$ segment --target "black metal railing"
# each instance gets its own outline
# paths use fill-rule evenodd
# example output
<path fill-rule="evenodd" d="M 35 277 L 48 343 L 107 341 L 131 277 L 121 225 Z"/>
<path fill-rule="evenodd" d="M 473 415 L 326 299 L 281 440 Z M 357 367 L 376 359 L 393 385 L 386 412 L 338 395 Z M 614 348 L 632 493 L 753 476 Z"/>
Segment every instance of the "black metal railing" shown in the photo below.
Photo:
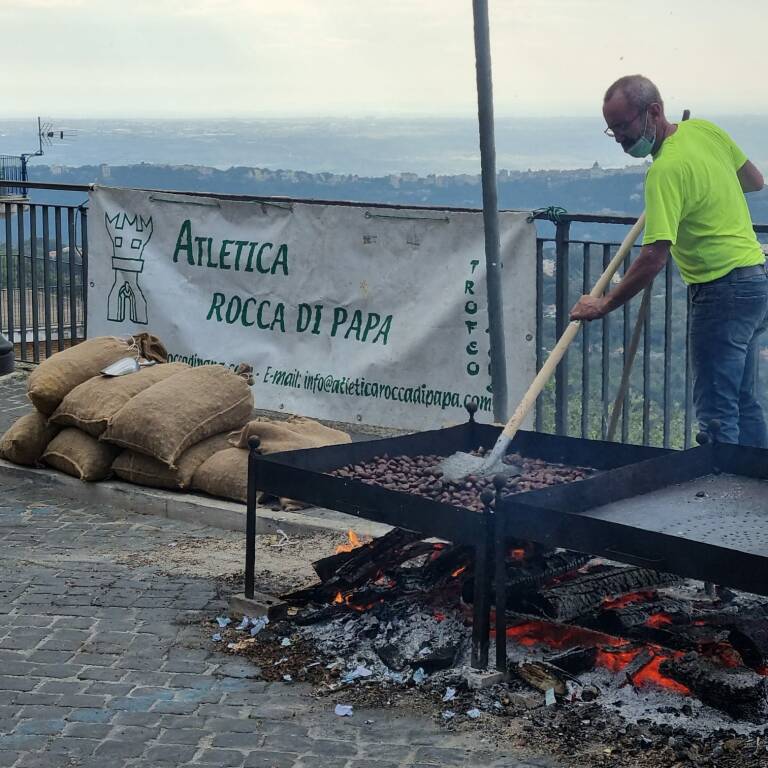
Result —
<path fill-rule="evenodd" d="M 622 402 L 619 430 L 614 439 L 640 444 L 677 448 L 690 447 L 696 430 L 692 404 L 692 377 L 688 347 L 688 300 L 686 287 L 671 260 L 654 282 L 636 359 L 631 369 L 630 386 Z M 586 323 L 557 370 L 553 381 L 539 398 L 535 414 L 536 430 L 603 440 L 607 435 L 609 419 L 630 348 L 630 341 L 640 310 L 640 294 L 620 310 L 595 323 Z M 561 216 L 554 226 L 554 234 L 540 235 L 547 225 L 541 221 L 537 249 L 536 289 L 537 293 L 537 369 L 569 323 L 568 312 L 581 294 L 588 293 L 618 248 L 620 239 L 637 219 L 631 217 L 575 214 Z M 574 239 L 570 234 L 572 223 L 598 225 L 618 230 L 616 238 Z M 618 276 L 624 274 L 641 248 L 636 244 L 622 266 Z M 760 381 L 768 381 L 767 375 L 759 376 L 767 355 L 758 355 L 758 375 Z M 768 235 L 768 225 L 755 225 L 759 237 Z M 768 404 L 768 394 L 762 386 L 760 398 Z"/>
<path fill-rule="evenodd" d="M 3 203 L 0 209 L 0 331 L 14 345 L 17 360 L 36 363 L 56 352 L 86 338 L 86 309 L 87 293 L 84 289 L 87 272 L 87 210 L 82 206 Z"/>
<path fill-rule="evenodd" d="M 62 205 L 0 203 L 4 221 L 0 226 L 0 329 L 14 344 L 18 361 L 35 362 L 86 337 L 88 245 L 86 206 Z M 687 349 L 687 290 L 671 262 L 655 280 L 648 314 L 615 439 L 631 443 L 677 448 L 690 447 L 694 430 L 689 359 Z M 606 438 L 612 407 L 627 359 L 629 344 L 640 304 L 639 297 L 597 323 L 585 324 L 537 403 L 533 424 L 538 431 L 590 438 Z M 568 324 L 568 311 L 582 293 L 588 292 L 616 251 L 623 236 L 635 221 L 634 217 L 587 214 L 564 214 L 553 223 L 536 214 L 538 234 L 536 252 L 536 360 L 538 369 Z M 57 190 L 77 193 L 88 192 L 89 186 L 29 182 L 31 190 Z M 598 227 L 609 234 L 577 238 L 571 236 L 572 225 Z M 619 272 L 623 275 L 639 249 L 636 245 Z M 257 198 L 211 194 L 222 199 L 247 200 Z M 768 235 L 768 224 L 754 227 L 761 237 Z M 340 201 L 313 201 L 336 205 L 351 205 Z M 403 206 L 365 204 L 371 207 L 398 208 Z M 10 185 L 0 180 L 0 195 Z M 258 197 L 259 201 L 289 199 Z"/>
<path fill-rule="evenodd" d="M 23 183 L 27 181 L 25 161 L 21 156 L 4 155 L 0 155 L 0 180 L 7 182 L 18 182 L 18 184 L 9 184 L 0 189 L 0 195 L 17 197 L 26 195 L 26 188 Z"/>

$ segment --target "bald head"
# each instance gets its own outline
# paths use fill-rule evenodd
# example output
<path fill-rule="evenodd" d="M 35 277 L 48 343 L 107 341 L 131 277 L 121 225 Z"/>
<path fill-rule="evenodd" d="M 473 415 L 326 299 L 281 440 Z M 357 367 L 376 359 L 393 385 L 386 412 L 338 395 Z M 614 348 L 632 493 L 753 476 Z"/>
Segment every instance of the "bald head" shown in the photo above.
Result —
<path fill-rule="evenodd" d="M 622 94 L 628 105 L 638 110 L 644 109 L 653 103 L 657 103 L 663 107 L 663 102 L 658 88 L 651 80 L 641 75 L 637 74 L 622 77 L 614 82 L 607 90 L 604 97 L 604 103 L 608 103 L 618 94 Z"/>

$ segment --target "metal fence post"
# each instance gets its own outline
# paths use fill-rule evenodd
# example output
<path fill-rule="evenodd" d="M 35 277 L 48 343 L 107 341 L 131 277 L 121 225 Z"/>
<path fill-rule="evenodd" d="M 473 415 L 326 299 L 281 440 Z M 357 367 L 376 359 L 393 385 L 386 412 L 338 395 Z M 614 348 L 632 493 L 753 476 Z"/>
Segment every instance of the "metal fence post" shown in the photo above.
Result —
<path fill-rule="evenodd" d="M 555 328 L 555 336 L 558 340 L 564 332 L 568 324 L 568 314 L 570 309 L 569 294 L 569 257 L 570 221 L 560 221 L 556 224 L 555 247 L 556 251 L 555 282 L 556 305 Z M 568 352 L 566 352 L 557 368 L 555 376 L 555 433 L 565 435 L 568 431 Z"/>

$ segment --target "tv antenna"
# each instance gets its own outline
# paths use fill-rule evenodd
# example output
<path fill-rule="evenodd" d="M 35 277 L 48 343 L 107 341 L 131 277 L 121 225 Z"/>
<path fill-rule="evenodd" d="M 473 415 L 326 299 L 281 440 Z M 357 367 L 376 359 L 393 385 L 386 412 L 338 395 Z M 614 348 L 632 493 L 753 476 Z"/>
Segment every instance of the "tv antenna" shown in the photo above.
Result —
<path fill-rule="evenodd" d="M 55 142 L 65 142 L 66 140 L 73 139 L 75 135 L 75 131 L 56 128 L 49 122 L 43 122 L 39 115 L 37 119 L 38 129 L 38 148 L 35 152 L 24 153 L 20 156 L 22 164 L 22 180 L 27 181 L 27 163 L 30 158 L 37 157 L 44 155 L 44 147 L 48 147 L 53 146 Z"/>

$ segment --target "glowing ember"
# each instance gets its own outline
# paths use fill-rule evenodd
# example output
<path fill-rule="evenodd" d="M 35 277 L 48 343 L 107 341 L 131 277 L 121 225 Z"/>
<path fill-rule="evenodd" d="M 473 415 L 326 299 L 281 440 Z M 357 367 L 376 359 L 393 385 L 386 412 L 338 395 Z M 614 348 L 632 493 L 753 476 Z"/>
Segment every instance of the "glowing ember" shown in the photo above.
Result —
<path fill-rule="evenodd" d="M 513 560 L 521 561 L 525 559 L 526 553 L 524 548 L 514 548 L 510 550 L 509 555 Z"/>
<path fill-rule="evenodd" d="M 642 649 L 638 648 L 631 648 L 627 649 L 621 648 L 599 648 L 597 654 L 596 661 L 596 665 L 607 669 L 612 672 L 616 673 L 623 670 L 640 654 Z"/>
<path fill-rule="evenodd" d="M 669 625 L 673 623 L 672 619 L 668 615 L 660 613 L 650 616 L 643 625 L 652 628 L 660 628 Z"/>
<path fill-rule="evenodd" d="M 656 597 L 656 591 L 640 591 L 612 598 L 606 598 L 603 602 L 602 606 L 603 610 L 617 610 L 639 602 L 646 602 Z"/>
<path fill-rule="evenodd" d="M 455 578 L 462 574 L 462 573 L 466 571 L 467 566 L 466 565 L 458 568 L 451 573 L 451 576 Z"/>
<path fill-rule="evenodd" d="M 361 546 L 366 542 L 362 541 L 354 531 L 351 528 L 348 532 L 348 543 L 340 545 L 336 547 L 336 553 L 349 552 Z"/>
<path fill-rule="evenodd" d="M 334 604 L 343 604 L 344 600 L 343 596 L 341 592 L 338 592 L 333 601 Z"/>
<path fill-rule="evenodd" d="M 662 674 L 660 670 L 660 664 L 671 656 L 662 654 L 660 655 L 654 655 L 650 662 L 640 669 L 632 678 L 634 685 L 639 686 L 646 684 L 658 686 L 682 695 L 690 695 L 690 690 L 685 686 Z"/>
<path fill-rule="evenodd" d="M 529 647 L 541 645 L 560 650 L 580 645 L 588 647 L 593 646 L 618 645 L 623 642 L 619 639 L 606 634 L 578 627 L 552 624 L 545 622 L 532 621 L 512 626 L 507 628 L 506 635 L 520 644 Z"/>
<path fill-rule="evenodd" d="M 440 623 L 445 620 L 446 617 L 444 613 L 435 610 L 434 614 L 435 620 L 439 623 Z"/>
<path fill-rule="evenodd" d="M 700 649 L 703 655 L 707 656 L 715 660 L 725 667 L 730 668 L 735 668 L 744 666 L 744 662 L 738 651 L 728 642 L 720 641 L 708 647 L 704 647 Z"/>

